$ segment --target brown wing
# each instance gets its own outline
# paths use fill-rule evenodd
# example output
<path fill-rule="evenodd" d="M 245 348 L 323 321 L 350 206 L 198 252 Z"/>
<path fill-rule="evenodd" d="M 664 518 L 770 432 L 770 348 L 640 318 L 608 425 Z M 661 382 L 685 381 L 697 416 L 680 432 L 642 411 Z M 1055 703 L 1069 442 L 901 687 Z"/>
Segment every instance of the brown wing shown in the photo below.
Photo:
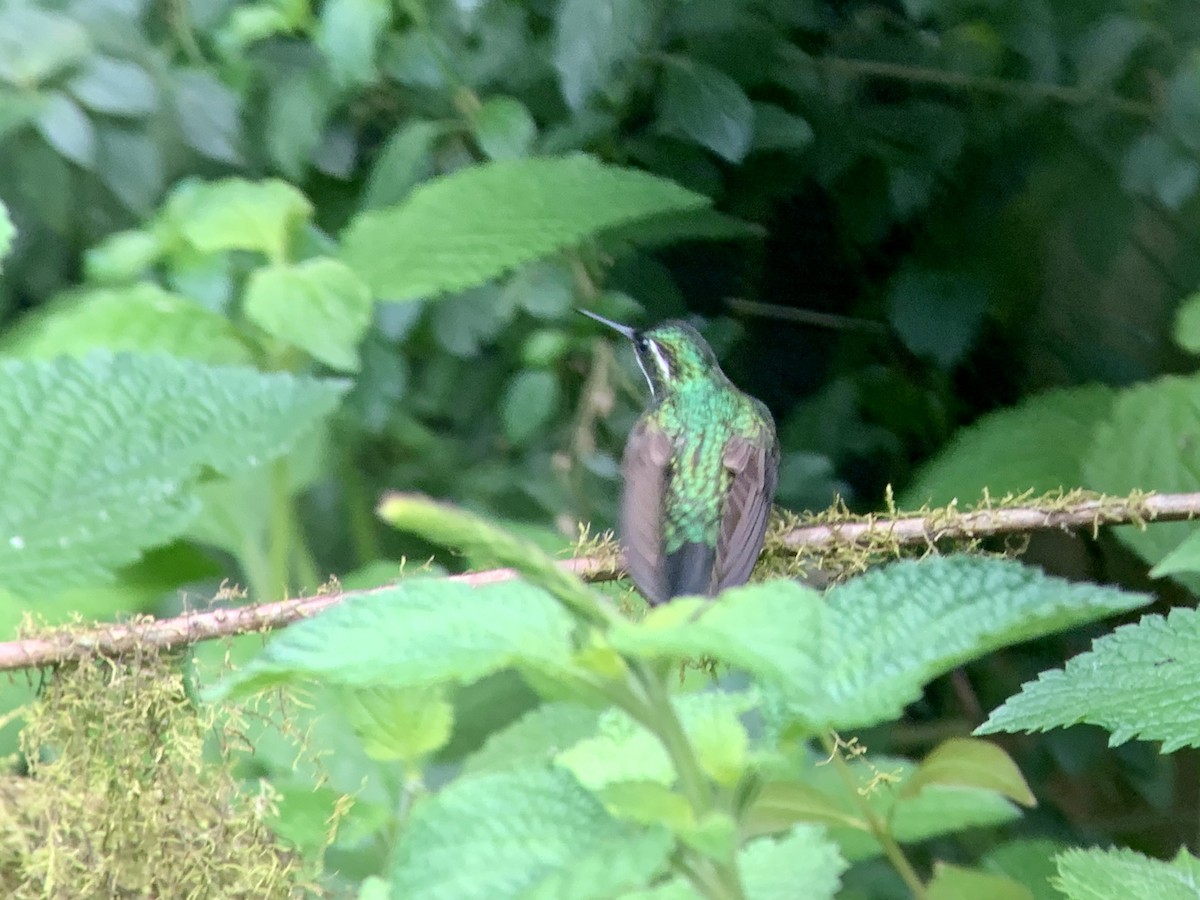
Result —
<path fill-rule="evenodd" d="M 624 486 L 622 498 L 620 528 L 627 568 L 633 581 L 652 604 L 662 603 L 669 599 L 669 590 L 666 582 L 662 549 L 662 519 L 664 496 L 672 455 L 672 444 L 668 436 L 646 419 L 637 421 L 627 440 L 622 463 Z"/>
<path fill-rule="evenodd" d="M 726 499 L 714 574 L 716 591 L 743 584 L 747 581 L 760 554 L 776 488 L 778 474 L 779 446 L 773 439 L 768 447 L 740 438 L 734 437 L 729 443 L 723 459 L 724 465 L 733 475 L 733 481 Z"/>

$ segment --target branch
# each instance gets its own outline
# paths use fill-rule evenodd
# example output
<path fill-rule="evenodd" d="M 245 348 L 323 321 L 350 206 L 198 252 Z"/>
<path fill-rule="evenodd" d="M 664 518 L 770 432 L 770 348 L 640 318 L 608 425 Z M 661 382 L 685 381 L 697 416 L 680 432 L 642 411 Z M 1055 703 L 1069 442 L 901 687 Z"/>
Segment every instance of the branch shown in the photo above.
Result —
<path fill-rule="evenodd" d="M 1059 508 L 1045 509 L 1032 506 L 977 510 L 961 514 L 942 508 L 925 515 L 897 517 L 844 517 L 846 521 L 796 527 L 782 537 L 783 546 L 795 551 L 862 545 L 874 546 L 883 538 L 901 546 L 933 546 L 945 540 L 962 540 L 1024 532 L 1088 528 L 1094 535 L 1101 525 L 1140 524 L 1151 521 L 1181 521 L 1200 517 L 1200 493 L 1093 499 L 1064 503 Z M 98 626 L 84 631 L 66 629 L 50 635 L 0 643 L 0 671 L 43 667 L 75 660 L 95 653 L 117 656 L 148 647 L 166 649 L 211 639 L 274 630 L 310 616 L 350 598 L 392 590 L 392 585 L 369 590 L 328 593 L 312 597 L 188 613 L 164 620 L 144 619 L 124 624 Z M 562 561 L 561 567 L 590 582 L 612 580 L 621 574 L 610 558 L 584 557 Z M 516 578 L 511 568 L 449 576 L 454 580 L 477 586 Z"/>

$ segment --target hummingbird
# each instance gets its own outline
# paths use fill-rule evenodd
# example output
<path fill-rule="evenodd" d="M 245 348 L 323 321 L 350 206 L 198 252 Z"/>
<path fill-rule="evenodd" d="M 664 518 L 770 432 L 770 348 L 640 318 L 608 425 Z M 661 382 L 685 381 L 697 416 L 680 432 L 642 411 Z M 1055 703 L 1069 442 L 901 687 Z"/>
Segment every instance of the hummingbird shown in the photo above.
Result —
<path fill-rule="evenodd" d="M 712 349 L 696 329 L 682 321 L 668 321 L 643 331 L 621 324 L 584 310 L 579 311 L 614 330 L 632 342 L 640 369 L 648 382 L 651 400 L 627 438 L 622 464 L 623 487 L 619 528 L 629 576 L 653 606 L 682 595 L 713 596 L 725 588 L 745 584 L 760 554 L 777 483 L 780 451 L 773 418 L 764 404 L 739 390 L 722 371 Z"/>

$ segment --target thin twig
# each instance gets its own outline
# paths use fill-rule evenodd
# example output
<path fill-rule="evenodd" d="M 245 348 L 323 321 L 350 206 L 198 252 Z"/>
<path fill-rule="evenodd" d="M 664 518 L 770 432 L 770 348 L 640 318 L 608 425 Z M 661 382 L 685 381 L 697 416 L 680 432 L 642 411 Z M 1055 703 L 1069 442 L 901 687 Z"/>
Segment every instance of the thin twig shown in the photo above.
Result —
<path fill-rule="evenodd" d="M 1138 118 L 1153 119 L 1158 112 L 1153 104 L 1113 94 L 1065 85 L 982 76 L 942 69 L 876 60 L 824 57 L 816 61 L 825 71 L 854 76 L 872 76 L 1010 96 L 1039 98 L 1076 106 L 1105 106 L 1115 111 Z"/>
<path fill-rule="evenodd" d="M 932 545 L 938 542 L 1024 532 L 1089 528 L 1094 534 L 1101 525 L 1188 520 L 1200 517 L 1200 493 L 1147 495 L 1136 499 L 1109 498 L 1083 501 L 1052 510 L 1024 507 L 989 509 L 953 515 L 941 510 L 931 516 L 875 517 L 841 523 L 797 527 L 784 537 L 784 544 L 791 549 L 853 544 L 884 533 L 899 545 Z M 205 640 L 273 630 L 311 616 L 345 600 L 391 590 L 391 585 L 364 591 L 348 591 L 239 607 L 190 612 L 173 618 L 102 626 L 87 630 L 68 629 L 52 635 L 0 643 L 0 671 L 44 667 L 78 659 L 94 653 L 113 656 L 148 647 L 171 648 Z M 583 557 L 563 561 L 560 566 L 590 582 L 616 579 L 621 573 L 610 559 Z M 476 586 L 508 580 L 517 577 L 513 569 L 496 569 L 451 576 L 453 580 Z"/>

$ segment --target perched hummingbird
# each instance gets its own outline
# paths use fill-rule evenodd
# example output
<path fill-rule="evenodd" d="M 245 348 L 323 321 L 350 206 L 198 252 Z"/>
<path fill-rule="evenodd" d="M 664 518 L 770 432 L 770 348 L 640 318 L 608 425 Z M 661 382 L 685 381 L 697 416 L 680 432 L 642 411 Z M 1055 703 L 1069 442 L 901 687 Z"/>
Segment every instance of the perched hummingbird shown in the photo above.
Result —
<path fill-rule="evenodd" d="M 619 529 L 630 576 L 651 604 L 659 604 L 681 595 L 714 595 L 721 589 L 746 583 L 761 550 L 776 487 L 780 452 L 773 419 L 765 405 L 735 387 L 721 369 L 712 350 L 700 334 L 685 322 L 671 321 L 640 331 L 581 309 L 584 314 L 630 339 L 653 398 L 629 434 L 622 461 L 623 489 Z"/>

